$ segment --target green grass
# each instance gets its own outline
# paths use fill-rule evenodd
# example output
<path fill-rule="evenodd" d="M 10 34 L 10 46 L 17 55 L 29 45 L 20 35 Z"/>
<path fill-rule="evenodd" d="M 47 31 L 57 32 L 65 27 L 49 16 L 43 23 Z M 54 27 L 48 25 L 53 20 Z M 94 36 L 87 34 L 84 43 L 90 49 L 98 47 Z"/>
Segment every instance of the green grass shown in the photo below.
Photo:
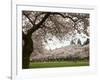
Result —
<path fill-rule="evenodd" d="M 83 60 L 84 61 L 80 60 L 82 61 L 73 62 L 75 61 L 57 61 L 51 62 L 53 61 L 49 62 L 30 62 L 30 68 L 46 68 L 59 67 L 70 67 L 79 66 L 77 67 L 82 66 L 89 66 L 89 61 L 87 61 Z"/>

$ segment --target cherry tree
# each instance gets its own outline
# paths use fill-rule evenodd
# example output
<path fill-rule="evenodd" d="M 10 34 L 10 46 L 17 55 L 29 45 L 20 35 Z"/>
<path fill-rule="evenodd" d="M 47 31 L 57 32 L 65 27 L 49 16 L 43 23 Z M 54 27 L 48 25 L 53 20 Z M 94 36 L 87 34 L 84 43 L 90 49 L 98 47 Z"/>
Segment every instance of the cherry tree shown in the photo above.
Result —
<path fill-rule="evenodd" d="M 35 49 L 36 48 L 40 48 L 37 50 L 39 50 L 44 46 L 41 44 L 41 40 L 42 41 L 48 42 L 46 41 L 48 36 L 47 34 L 52 34 L 50 35 L 55 36 L 61 41 L 67 37 L 68 38 L 69 36 L 73 36 L 77 33 L 83 33 L 87 35 L 88 37 L 89 35 L 89 14 L 85 13 L 71 13 L 53 12 L 49 12 L 33 11 L 22 11 L 22 37 L 23 43 L 22 50 L 23 48 L 22 53 L 22 68 L 29 68 L 30 57 L 32 53 Z"/>

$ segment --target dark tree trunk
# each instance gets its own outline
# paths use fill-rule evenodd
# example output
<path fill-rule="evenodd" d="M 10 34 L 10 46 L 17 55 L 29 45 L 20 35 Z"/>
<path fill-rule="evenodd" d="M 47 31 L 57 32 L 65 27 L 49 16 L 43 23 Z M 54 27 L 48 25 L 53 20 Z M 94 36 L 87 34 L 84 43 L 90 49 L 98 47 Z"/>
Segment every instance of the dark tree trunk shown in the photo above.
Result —
<path fill-rule="evenodd" d="M 23 39 L 24 43 L 22 47 L 23 51 L 22 49 L 22 68 L 25 69 L 29 68 L 30 56 L 33 50 L 33 42 L 31 38 L 31 35 L 25 35 L 23 32 Z"/>
<path fill-rule="evenodd" d="M 27 31 L 27 35 L 24 34 L 24 32 L 22 32 L 23 42 L 24 40 L 24 45 L 22 47 L 23 51 L 22 49 L 22 68 L 25 69 L 29 68 L 30 56 L 33 51 L 33 42 L 31 38 L 32 37 L 32 33 L 39 29 L 40 27 L 41 29 L 41 26 L 49 16 L 50 14 L 51 13 L 46 13 L 42 20 L 36 25 L 34 24 L 33 23 L 29 17 L 28 15 L 23 12 L 24 15 L 28 18 L 31 23 L 32 23 L 33 27 Z"/>

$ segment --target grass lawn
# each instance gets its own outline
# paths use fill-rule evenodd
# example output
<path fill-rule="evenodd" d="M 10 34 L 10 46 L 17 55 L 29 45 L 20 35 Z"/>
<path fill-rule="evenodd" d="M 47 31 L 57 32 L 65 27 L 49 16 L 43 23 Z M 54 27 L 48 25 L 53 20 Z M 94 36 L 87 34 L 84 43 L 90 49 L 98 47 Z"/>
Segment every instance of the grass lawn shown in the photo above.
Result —
<path fill-rule="evenodd" d="M 46 68 L 59 67 L 68 67 L 81 66 L 89 66 L 89 61 L 83 61 L 85 60 L 81 61 L 76 61 L 78 62 L 70 61 L 57 61 L 51 62 L 53 61 L 49 62 L 30 62 L 30 68 Z"/>

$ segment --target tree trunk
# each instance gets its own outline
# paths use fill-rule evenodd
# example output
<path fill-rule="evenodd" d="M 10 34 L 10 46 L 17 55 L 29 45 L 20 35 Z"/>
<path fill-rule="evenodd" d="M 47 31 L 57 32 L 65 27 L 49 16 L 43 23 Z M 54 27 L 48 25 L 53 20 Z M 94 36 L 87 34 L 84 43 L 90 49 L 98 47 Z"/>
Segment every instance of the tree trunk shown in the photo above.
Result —
<path fill-rule="evenodd" d="M 22 49 L 22 68 L 25 69 L 29 68 L 30 58 L 30 56 L 33 51 L 33 42 L 31 38 L 31 35 L 25 35 L 23 32 L 23 39 L 24 43 L 22 47 L 23 51 Z"/>
<path fill-rule="evenodd" d="M 51 14 L 49 13 L 45 14 L 45 15 L 41 21 L 36 25 L 35 26 L 31 20 L 28 15 L 23 12 L 24 15 L 28 18 L 31 23 L 32 23 L 33 27 L 27 31 L 27 35 L 24 34 L 24 32 L 22 32 L 22 35 L 24 43 L 22 53 L 22 68 L 25 68 L 23 69 L 27 68 L 26 69 L 29 68 L 30 56 L 33 50 L 33 42 L 31 38 L 33 32 L 34 32 L 40 28 L 41 26 L 49 16 Z"/>

